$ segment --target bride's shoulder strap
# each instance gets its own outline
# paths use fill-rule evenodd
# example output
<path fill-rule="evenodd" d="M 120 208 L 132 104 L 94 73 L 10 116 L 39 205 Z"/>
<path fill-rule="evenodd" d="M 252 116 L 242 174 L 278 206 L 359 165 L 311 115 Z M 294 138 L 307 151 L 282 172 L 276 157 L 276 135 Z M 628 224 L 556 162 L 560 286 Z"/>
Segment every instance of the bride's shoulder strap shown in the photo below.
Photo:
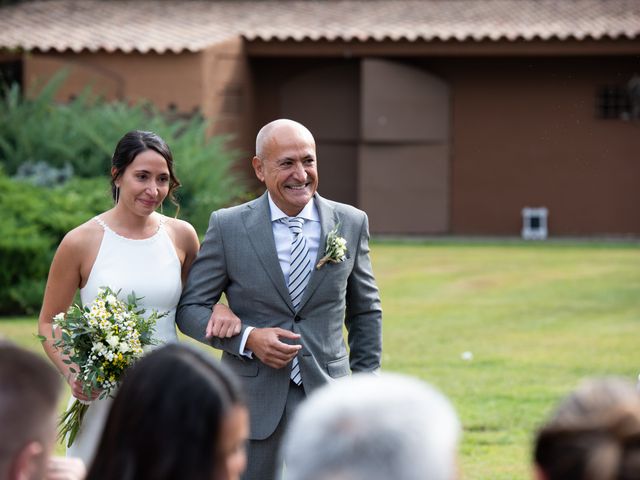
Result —
<path fill-rule="evenodd" d="M 97 215 L 93 218 L 104 230 L 108 230 L 108 225 Z"/>

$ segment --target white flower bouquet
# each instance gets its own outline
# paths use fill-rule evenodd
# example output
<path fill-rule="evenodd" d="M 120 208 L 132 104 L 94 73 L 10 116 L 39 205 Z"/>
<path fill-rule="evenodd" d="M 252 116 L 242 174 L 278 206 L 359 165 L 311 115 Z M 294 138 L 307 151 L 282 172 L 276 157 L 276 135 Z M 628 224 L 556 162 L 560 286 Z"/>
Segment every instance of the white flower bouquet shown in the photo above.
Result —
<path fill-rule="evenodd" d="M 165 315 L 154 311 L 146 319 L 143 315 L 146 311 L 137 305 L 138 299 L 133 292 L 128 296 L 126 303 L 118 298 L 119 291 L 115 292 L 107 287 L 102 287 L 92 304 L 84 306 L 72 305 L 66 313 L 60 313 L 53 318 L 53 330 L 60 329 L 61 335 L 53 344 L 65 355 L 64 363 L 71 365 L 69 369 L 82 384 L 84 393 L 88 395 L 93 391 L 100 391 L 99 398 L 103 399 L 117 386 L 125 369 L 142 356 L 144 346 L 155 344 L 152 337 L 157 320 Z M 85 413 L 89 405 L 75 398 L 72 405 L 62 416 L 59 423 L 59 439 L 67 438 L 67 446 L 72 446 Z"/>

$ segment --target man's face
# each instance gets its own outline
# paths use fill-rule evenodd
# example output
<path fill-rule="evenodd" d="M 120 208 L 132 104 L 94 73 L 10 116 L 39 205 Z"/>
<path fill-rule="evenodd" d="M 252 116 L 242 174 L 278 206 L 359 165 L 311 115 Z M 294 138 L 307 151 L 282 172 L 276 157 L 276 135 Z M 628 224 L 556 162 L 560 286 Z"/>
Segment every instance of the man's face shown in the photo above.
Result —
<path fill-rule="evenodd" d="M 315 143 L 310 133 L 302 127 L 294 125 L 285 125 L 275 128 L 265 145 L 262 158 L 253 157 L 253 165 L 256 175 L 266 186 L 275 204 L 285 213 L 290 216 L 296 216 L 311 199 L 317 190 L 318 182 L 318 175 L 316 161 Z"/>

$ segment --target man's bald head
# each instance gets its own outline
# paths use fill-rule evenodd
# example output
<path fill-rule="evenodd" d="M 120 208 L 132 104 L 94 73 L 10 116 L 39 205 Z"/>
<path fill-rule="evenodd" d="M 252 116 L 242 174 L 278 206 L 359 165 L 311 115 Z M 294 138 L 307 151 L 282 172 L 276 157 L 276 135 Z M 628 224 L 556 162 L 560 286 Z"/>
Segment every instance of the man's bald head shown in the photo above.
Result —
<path fill-rule="evenodd" d="M 256 154 L 251 161 L 257 178 L 266 185 L 271 198 L 281 211 L 290 216 L 296 216 L 311 200 L 317 191 L 318 179 L 315 139 L 309 130 L 301 124 L 295 121 L 287 119 L 277 119 L 264 126 L 259 132 L 256 139 Z"/>
<path fill-rule="evenodd" d="M 262 127 L 258 133 L 256 139 L 256 156 L 261 159 L 268 154 L 269 146 L 273 139 L 278 136 L 279 133 L 286 130 L 293 131 L 304 137 L 307 137 L 315 147 L 315 141 L 310 131 L 302 124 L 293 120 L 287 119 L 277 119 Z"/>

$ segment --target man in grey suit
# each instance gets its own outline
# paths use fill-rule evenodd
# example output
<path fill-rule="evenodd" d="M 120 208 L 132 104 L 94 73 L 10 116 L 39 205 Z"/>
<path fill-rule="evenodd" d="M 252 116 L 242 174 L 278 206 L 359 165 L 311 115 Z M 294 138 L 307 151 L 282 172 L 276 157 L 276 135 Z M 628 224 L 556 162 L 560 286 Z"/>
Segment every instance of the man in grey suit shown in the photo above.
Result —
<path fill-rule="evenodd" d="M 192 267 L 177 311 L 177 325 L 187 335 L 223 350 L 222 360 L 243 380 L 250 412 L 251 427 L 247 470 L 243 479 L 268 480 L 278 477 L 277 451 L 286 426 L 298 404 L 312 391 L 332 380 L 356 372 L 373 372 L 379 369 L 381 360 L 381 306 L 369 256 L 367 215 L 356 208 L 324 199 L 317 192 L 318 178 L 315 142 L 309 130 L 297 122 L 281 119 L 267 124 L 258 133 L 252 165 L 259 180 L 266 184 L 267 192 L 257 199 L 242 205 L 214 212 L 198 256 Z M 212 309 L 224 292 L 229 305 L 242 322 L 241 333 L 230 338 L 204 337 Z M 344 340 L 343 325 L 347 328 L 348 351 Z M 327 245 L 335 247 L 327 260 Z M 340 247 L 346 239 L 346 252 Z"/>

